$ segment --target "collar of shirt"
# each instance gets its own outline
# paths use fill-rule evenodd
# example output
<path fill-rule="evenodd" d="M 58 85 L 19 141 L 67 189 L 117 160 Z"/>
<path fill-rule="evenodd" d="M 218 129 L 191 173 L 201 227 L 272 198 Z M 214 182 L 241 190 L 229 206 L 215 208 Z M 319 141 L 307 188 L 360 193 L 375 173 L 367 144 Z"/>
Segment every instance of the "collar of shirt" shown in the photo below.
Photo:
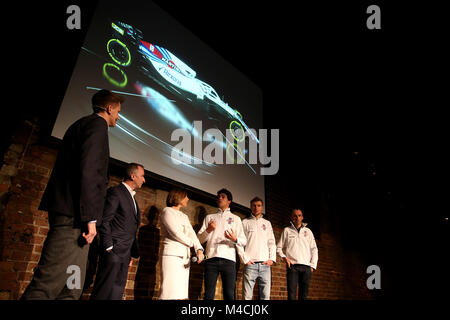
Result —
<path fill-rule="evenodd" d="M 188 216 L 185 213 L 180 210 L 175 209 L 171 207 L 168 207 L 172 213 L 173 213 L 180 216 Z"/>
<path fill-rule="evenodd" d="M 258 218 L 252 214 L 250 215 L 250 219 L 252 219 L 259 220 L 263 218 L 263 214 L 261 214 Z"/>
<path fill-rule="evenodd" d="M 292 227 L 298 231 L 300 231 L 301 228 L 306 227 L 307 223 L 303 223 L 302 221 L 300 228 L 297 228 L 292 221 L 290 222 Z"/>
<path fill-rule="evenodd" d="M 217 213 L 220 214 L 231 213 L 229 206 L 228 208 L 223 211 L 221 211 L 223 210 L 219 208 Z"/>
<path fill-rule="evenodd" d="M 126 187 L 130 194 L 131 194 L 132 198 L 134 198 L 134 196 L 136 193 L 129 185 L 124 182 L 121 183 Z"/>

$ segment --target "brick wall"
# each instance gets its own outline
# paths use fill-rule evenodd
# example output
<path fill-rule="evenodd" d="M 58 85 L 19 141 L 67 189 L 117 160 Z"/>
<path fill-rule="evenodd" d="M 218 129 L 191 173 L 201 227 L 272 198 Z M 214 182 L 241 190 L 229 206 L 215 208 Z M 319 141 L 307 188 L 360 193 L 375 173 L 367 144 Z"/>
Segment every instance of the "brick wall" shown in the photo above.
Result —
<path fill-rule="evenodd" d="M 48 229 L 47 213 L 37 209 L 57 156 L 57 148 L 47 142 L 48 131 L 45 126 L 41 126 L 28 122 L 23 122 L 12 139 L 12 143 L 5 153 L 0 173 L 0 299 L 19 299 L 32 277 L 34 269 L 37 265 Z M 309 296 L 313 299 L 372 299 L 371 292 L 365 288 L 366 266 L 363 260 L 356 252 L 346 251 L 342 247 L 338 237 L 331 233 L 323 232 L 317 240 L 319 251 L 319 261 L 317 270 L 313 273 Z M 129 272 L 124 299 L 156 299 L 159 294 L 160 268 L 159 255 L 161 240 L 158 224 L 158 215 L 164 207 L 167 191 L 146 186 L 137 190 L 136 199 L 141 209 L 142 221 L 138 235 L 142 258 L 134 260 Z M 277 177 L 266 179 L 266 207 L 273 225 L 276 239 L 278 240 L 283 228 L 287 223 L 288 201 L 282 182 Z M 271 299 L 281 300 L 287 298 L 286 289 L 285 264 L 279 261 L 272 269 L 272 282 Z M 191 200 L 186 211 L 194 228 L 197 232 L 205 214 L 216 212 L 216 208 L 207 204 Z M 201 299 L 203 295 L 203 265 L 192 265 L 191 270 L 189 295 L 191 299 Z M 88 299 L 95 274 L 95 246 L 91 245 L 91 256 L 85 290 L 81 299 Z M 242 299 L 242 265 L 240 265 L 237 280 L 237 299 Z M 222 299 L 221 282 L 219 278 L 215 299 Z M 119 179 L 113 176 L 110 181 L 110 185 L 119 184 Z M 243 217 L 242 213 L 234 212 Z M 257 285 L 254 293 L 257 295 Z"/>

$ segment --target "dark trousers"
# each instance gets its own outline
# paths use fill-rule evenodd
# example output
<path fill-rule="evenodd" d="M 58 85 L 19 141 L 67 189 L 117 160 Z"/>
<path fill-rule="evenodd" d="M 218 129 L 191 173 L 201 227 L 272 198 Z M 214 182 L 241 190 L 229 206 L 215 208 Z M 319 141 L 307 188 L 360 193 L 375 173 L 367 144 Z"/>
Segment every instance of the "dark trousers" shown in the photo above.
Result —
<path fill-rule="evenodd" d="M 87 259 L 89 250 L 89 246 L 82 237 L 82 230 L 74 226 L 74 218 L 70 217 L 49 213 L 49 231 L 42 250 L 41 257 L 32 279 L 21 298 L 24 300 L 78 300 L 81 296 L 85 279 Z"/>
<path fill-rule="evenodd" d="M 222 258 L 213 258 L 205 260 L 205 291 L 204 300 L 213 300 L 215 295 L 216 286 L 217 280 L 219 274 L 221 275 L 223 291 L 224 300 L 235 300 L 236 270 L 236 263 L 230 260 Z"/>
<path fill-rule="evenodd" d="M 306 300 L 307 298 L 312 271 L 310 266 L 303 265 L 299 264 L 291 265 L 291 267 L 287 269 L 287 282 L 288 300 L 296 300 L 297 290 L 297 286 L 299 289 L 298 300 Z"/>
<path fill-rule="evenodd" d="M 105 251 L 100 254 L 100 259 L 93 290 L 90 299 L 93 300 L 122 300 L 123 295 L 127 280 L 129 261 L 130 263 L 130 255 L 123 257 L 117 255 L 114 251 L 108 252 Z"/>

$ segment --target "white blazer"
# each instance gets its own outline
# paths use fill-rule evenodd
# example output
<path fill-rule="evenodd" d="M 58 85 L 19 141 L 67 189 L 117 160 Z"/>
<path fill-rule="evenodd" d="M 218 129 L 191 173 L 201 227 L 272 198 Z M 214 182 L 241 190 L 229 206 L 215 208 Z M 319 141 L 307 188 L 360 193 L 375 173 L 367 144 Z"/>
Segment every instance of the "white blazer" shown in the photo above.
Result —
<path fill-rule="evenodd" d="M 187 215 L 180 211 L 174 209 L 170 207 L 167 207 L 163 209 L 160 220 L 161 224 L 162 242 L 163 246 L 162 255 L 178 256 L 184 258 L 190 258 L 190 248 L 194 247 L 195 251 L 203 249 L 194 231 Z"/>

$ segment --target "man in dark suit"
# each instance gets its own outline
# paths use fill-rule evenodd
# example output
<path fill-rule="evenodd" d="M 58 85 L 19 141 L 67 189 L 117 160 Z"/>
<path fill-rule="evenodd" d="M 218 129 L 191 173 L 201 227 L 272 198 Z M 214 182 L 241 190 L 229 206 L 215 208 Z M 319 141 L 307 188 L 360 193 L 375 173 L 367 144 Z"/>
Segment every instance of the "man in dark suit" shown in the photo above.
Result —
<path fill-rule="evenodd" d="M 100 225 L 104 206 L 108 179 L 109 146 L 108 137 L 108 127 L 114 127 L 118 119 L 123 98 L 107 90 L 99 90 L 92 98 L 93 114 L 82 118 L 71 125 L 66 132 L 51 175 L 42 199 L 39 209 L 48 211 L 49 231 L 42 251 L 40 260 L 31 282 L 22 296 L 23 300 L 64 299 L 80 299 L 86 272 L 86 268 L 89 245 L 96 236 L 96 224 Z"/>
<path fill-rule="evenodd" d="M 108 189 L 106 202 L 102 219 L 103 222 L 99 229 L 101 247 L 100 252 L 100 260 L 93 291 L 91 295 L 91 300 L 121 300 L 127 280 L 128 268 L 131 264 L 131 257 L 136 258 L 140 257 L 136 238 L 136 234 L 140 224 L 140 213 L 139 208 L 134 198 L 135 193 L 134 189 L 140 188 L 145 181 L 143 165 L 132 163 L 127 165 L 124 181 L 120 184 Z"/>

